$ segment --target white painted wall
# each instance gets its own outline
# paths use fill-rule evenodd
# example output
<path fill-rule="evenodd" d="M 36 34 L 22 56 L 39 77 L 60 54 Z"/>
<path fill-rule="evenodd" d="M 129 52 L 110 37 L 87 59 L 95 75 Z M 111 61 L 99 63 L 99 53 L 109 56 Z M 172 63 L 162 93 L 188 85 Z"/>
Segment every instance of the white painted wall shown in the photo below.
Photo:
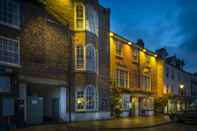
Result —
<path fill-rule="evenodd" d="M 179 95 L 179 89 L 181 84 L 185 85 L 184 86 L 184 88 L 186 92 L 186 96 L 191 96 L 191 76 L 187 73 L 178 69 L 171 65 L 167 64 L 165 66 L 165 75 L 164 73 L 165 81 L 165 85 L 166 89 L 165 89 L 166 91 L 168 87 L 169 90 L 170 88 L 174 96 L 175 95 Z M 167 67 L 169 71 L 168 75 L 169 74 L 168 78 L 166 74 L 167 72 Z M 174 73 L 174 79 L 172 79 L 172 73 Z"/>
<path fill-rule="evenodd" d="M 111 113 L 109 112 L 94 112 L 90 113 L 92 112 L 89 112 L 85 113 L 72 113 L 71 116 L 72 114 L 71 118 L 72 116 L 72 121 L 81 121 L 94 120 L 98 120 L 111 119 Z"/>
<path fill-rule="evenodd" d="M 67 102 L 66 104 L 66 88 L 62 87 L 60 89 L 60 97 L 59 101 L 60 105 L 59 104 L 60 108 L 58 109 L 60 109 L 59 113 L 61 114 L 59 114 L 61 119 L 65 121 L 67 120 L 66 106 Z"/>

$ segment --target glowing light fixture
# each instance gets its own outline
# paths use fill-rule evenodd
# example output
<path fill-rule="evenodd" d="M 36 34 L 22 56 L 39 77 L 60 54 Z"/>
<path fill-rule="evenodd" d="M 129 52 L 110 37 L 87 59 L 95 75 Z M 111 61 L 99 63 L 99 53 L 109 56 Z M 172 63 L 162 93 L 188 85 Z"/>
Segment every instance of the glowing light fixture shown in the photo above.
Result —
<path fill-rule="evenodd" d="M 110 37 L 113 37 L 114 35 L 114 33 L 110 32 Z"/>
<path fill-rule="evenodd" d="M 153 56 L 157 57 L 159 55 L 156 54 Z"/>
<path fill-rule="evenodd" d="M 130 42 L 127 43 L 130 45 L 132 45 L 132 43 Z"/>
<path fill-rule="evenodd" d="M 184 85 L 182 83 L 180 86 L 180 89 L 183 89 L 184 87 Z"/>
<path fill-rule="evenodd" d="M 83 103 L 83 99 L 82 98 L 78 98 L 77 100 L 77 104 L 82 104 Z"/>
<path fill-rule="evenodd" d="M 143 52 L 146 52 L 146 49 L 143 49 Z"/>

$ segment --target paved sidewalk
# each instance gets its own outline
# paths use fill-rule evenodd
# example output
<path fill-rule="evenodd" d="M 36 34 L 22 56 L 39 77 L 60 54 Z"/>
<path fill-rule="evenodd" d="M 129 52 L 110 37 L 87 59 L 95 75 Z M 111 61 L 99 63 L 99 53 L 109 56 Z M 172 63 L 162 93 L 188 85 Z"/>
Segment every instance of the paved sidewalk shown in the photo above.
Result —
<path fill-rule="evenodd" d="M 88 121 L 76 123 L 69 124 L 70 127 L 79 128 L 93 128 L 91 127 L 98 128 L 114 129 L 131 128 L 142 128 L 156 126 L 169 123 L 170 121 L 169 117 L 165 116 L 153 116 L 151 117 L 141 117 L 123 118 L 110 120 L 96 121 Z"/>
<path fill-rule="evenodd" d="M 86 131 L 88 131 L 96 129 L 128 129 L 145 128 L 152 127 L 166 124 L 170 123 L 170 119 L 166 116 L 154 116 L 152 117 L 140 117 L 124 118 L 109 120 L 92 121 L 78 122 L 70 124 L 66 124 L 48 125 L 35 126 L 31 127 L 22 129 L 15 129 L 11 131 L 75 131 L 85 128 Z"/>

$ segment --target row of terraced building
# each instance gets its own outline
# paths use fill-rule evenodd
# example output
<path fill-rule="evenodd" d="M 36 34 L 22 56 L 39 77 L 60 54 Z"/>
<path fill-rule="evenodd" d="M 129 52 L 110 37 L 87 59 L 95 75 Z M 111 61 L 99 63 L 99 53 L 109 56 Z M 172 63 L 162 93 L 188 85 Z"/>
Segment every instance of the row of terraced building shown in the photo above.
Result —
<path fill-rule="evenodd" d="M 62 122 L 87 120 L 110 119 L 114 116 L 120 116 L 124 117 L 133 116 L 150 116 L 155 114 L 156 112 L 169 113 L 185 109 L 191 101 L 192 93 L 196 86 L 195 76 L 183 70 L 183 61 L 174 56 L 168 57 L 165 49 L 160 49 L 155 52 L 146 49 L 142 40 L 140 40 L 135 43 L 113 32 L 110 32 L 110 9 L 106 8 L 99 4 L 99 0 L 39 0 L 35 1 L 15 0 L 1 0 L 0 3 L 0 123 L 5 123 L 8 121 L 18 126 L 37 124 L 48 122 Z M 168 98 L 166 103 L 163 107 L 160 101 L 164 98 Z M 156 106 L 160 103 L 161 109 L 156 110 Z"/>

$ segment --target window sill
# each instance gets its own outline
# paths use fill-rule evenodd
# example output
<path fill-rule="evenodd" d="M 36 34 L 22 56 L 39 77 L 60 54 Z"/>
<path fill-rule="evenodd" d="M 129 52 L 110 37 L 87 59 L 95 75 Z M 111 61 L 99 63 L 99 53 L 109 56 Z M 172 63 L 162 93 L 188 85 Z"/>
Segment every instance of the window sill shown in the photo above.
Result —
<path fill-rule="evenodd" d="M 0 24 L 5 26 L 19 30 L 21 30 L 21 27 L 19 26 L 14 25 L 10 24 L 0 21 Z"/>
<path fill-rule="evenodd" d="M 20 68 L 22 66 L 19 64 L 10 63 L 6 62 L 0 61 L 0 65 L 7 66 Z"/>
<path fill-rule="evenodd" d="M 84 69 L 75 69 L 75 72 L 81 72 L 94 74 L 98 74 L 98 72 L 96 71 L 91 71 Z"/>
<path fill-rule="evenodd" d="M 98 111 L 96 110 L 80 110 L 82 111 L 78 110 L 74 112 L 79 113 L 94 113 Z"/>

